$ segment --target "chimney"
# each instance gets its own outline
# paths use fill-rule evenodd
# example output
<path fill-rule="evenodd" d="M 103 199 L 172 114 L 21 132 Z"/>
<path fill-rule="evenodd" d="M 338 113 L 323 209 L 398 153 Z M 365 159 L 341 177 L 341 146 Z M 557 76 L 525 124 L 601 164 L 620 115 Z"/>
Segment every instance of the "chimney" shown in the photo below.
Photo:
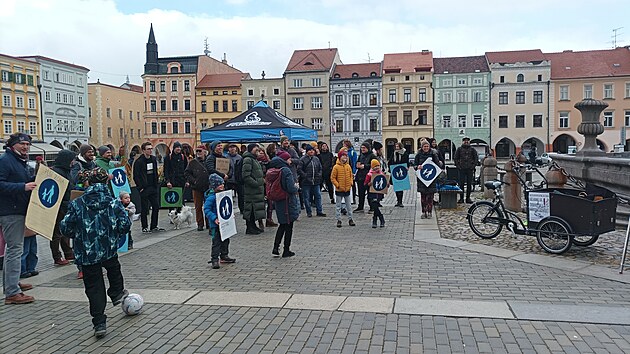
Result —
<path fill-rule="evenodd" d="M 228 64 L 226 56 L 226 54 L 225 52 L 222 60 L 222 64 L 223 63 L 227 65 Z"/>

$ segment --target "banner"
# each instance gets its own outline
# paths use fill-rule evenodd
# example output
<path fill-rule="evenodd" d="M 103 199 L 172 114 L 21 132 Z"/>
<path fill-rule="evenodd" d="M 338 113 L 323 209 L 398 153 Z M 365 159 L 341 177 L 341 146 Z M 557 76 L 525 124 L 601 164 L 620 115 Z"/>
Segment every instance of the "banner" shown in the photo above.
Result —
<path fill-rule="evenodd" d="M 387 194 L 389 185 L 389 175 L 381 174 L 374 174 L 371 177 L 369 193 Z"/>
<path fill-rule="evenodd" d="M 394 191 L 399 191 L 410 190 L 411 188 L 408 171 L 409 170 L 406 164 L 399 164 L 390 166 L 391 175 L 391 179 Z"/>
<path fill-rule="evenodd" d="M 60 205 L 68 185 L 68 180 L 56 173 L 45 165 L 41 164 L 35 179 L 37 187 L 32 191 L 27 211 L 25 222 L 26 227 L 47 239 L 52 240 L 55 223 Z"/>
<path fill-rule="evenodd" d="M 219 222 L 219 227 L 222 241 L 227 239 L 237 233 L 235 219 L 233 209 L 232 195 L 233 191 L 231 190 L 227 190 L 216 194 L 216 200 L 217 214 Z"/>
<path fill-rule="evenodd" d="M 440 174 L 442 170 L 438 165 L 434 163 L 431 157 L 428 157 L 425 161 L 420 168 L 416 170 L 416 174 L 418 178 L 424 184 L 428 187 Z"/>
<path fill-rule="evenodd" d="M 169 189 L 168 187 L 161 187 L 160 192 L 161 197 L 160 200 L 160 206 L 164 208 L 177 208 L 182 206 L 183 197 L 182 192 L 182 187 L 174 187 Z"/>
<path fill-rule="evenodd" d="M 230 163 L 230 159 L 226 158 L 216 158 L 215 167 L 216 170 L 222 172 L 222 173 L 227 175 L 229 171 Z"/>
<path fill-rule="evenodd" d="M 121 190 L 131 194 L 131 190 L 129 185 L 129 181 L 127 177 L 126 172 L 124 167 L 119 167 L 117 168 L 109 169 L 109 173 L 113 176 L 112 180 L 110 182 L 112 189 L 114 198 L 118 198 Z"/>

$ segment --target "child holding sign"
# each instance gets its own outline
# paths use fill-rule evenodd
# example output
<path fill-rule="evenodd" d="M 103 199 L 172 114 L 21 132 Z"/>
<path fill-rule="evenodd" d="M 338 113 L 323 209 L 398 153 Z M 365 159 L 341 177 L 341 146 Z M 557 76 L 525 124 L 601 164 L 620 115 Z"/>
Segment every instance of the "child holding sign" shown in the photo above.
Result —
<path fill-rule="evenodd" d="M 219 219 L 217 214 L 216 199 L 216 193 L 220 192 L 224 190 L 224 179 L 214 172 L 209 177 L 209 188 L 205 195 L 204 213 L 208 220 L 210 225 L 209 233 L 212 238 L 211 260 L 207 263 L 212 263 L 212 269 L 220 269 L 220 263 L 235 263 L 236 259 L 228 257 L 230 239 L 222 240 L 219 225 Z"/>
<path fill-rule="evenodd" d="M 377 219 L 380 220 L 380 227 L 384 227 L 385 223 L 384 216 L 380 210 L 380 201 L 384 198 L 384 194 L 375 192 L 372 190 L 381 190 L 386 189 L 387 186 L 377 186 L 373 184 L 377 175 L 385 175 L 381 170 L 379 161 L 376 159 L 371 159 L 371 169 L 368 173 L 363 184 L 369 188 L 368 199 L 369 204 L 373 211 L 372 224 L 372 228 L 377 228 Z M 384 180 L 387 185 L 386 177 Z"/>

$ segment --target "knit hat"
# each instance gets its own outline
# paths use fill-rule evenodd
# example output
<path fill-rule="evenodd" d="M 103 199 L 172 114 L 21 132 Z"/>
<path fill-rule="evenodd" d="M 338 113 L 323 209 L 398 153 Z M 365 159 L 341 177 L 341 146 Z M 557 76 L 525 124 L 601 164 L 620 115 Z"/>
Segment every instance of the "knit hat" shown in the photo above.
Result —
<path fill-rule="evenodd" d="M 345 154 L 345 156 L 349 155 L 347 154 L 347 150 L 343 149 L 342 149 L 338 152 L 337 156 L 339 160 L 342 156 L 344 156 Z"/>
<path fill-rule="evenodd" d="M 211 152 L 214 152 L 217 146 L 221 144 L 221 142 L 217 140 L 213 141 L 210 145 L 210 148 Z"/>
<path fill-rule="evenodd" d="M 313 142 L 315 141 L 311 142 L 310 141 L 310 146 L 314 148 L 317 148 L 318 146 L 317 142 Z"/>
<path fill-rule="evenodd" d="M 84 156 L 87 152 L 93 149 L 91 145 L 87 144 L 82 144 L 79 149 L 80 155 Z"/>
<path fill-rule="evenodd" d="M 291 158 L 290 154 L 287 152 L 283 150 L 278 150 L 276 155 L 285 161 L 286 161 Z"/>
<path fill-rule="evenodd" d="M 314 147 L 308 144 L 307 144 L 304 146 L 304 150 L 307 152 L 314 149 Z"/>
<path fill-rule="evenodd" d="M 383 146 L 380 142 L 375 142 L 377 141 L 373 142 L 373 145 L 372 145 L 375 150 L 378 150 L 384 147 Z"/>
<path fill-rule="evenodd" d="M 95 169 L 81 171 L 77 177 L 78 181 L 81 183 L 89 182 L 90 184 L 101 183 L 107 183 L 109 179 L 108 172 L 100 168 L 93 168 Z"/>
<path fill-rule="evenodd" d="M 252 143 L 247 146 L 247 150 L 248 152 L 252 152 L 254 148 L 257 148 L 258 146 L 257 144 L 253 143 Z"/>
<path fill-rule="evenodd" d="M 362 146 L 364 146 L 369 150 L 367 151 L 371 150 L 371 144 L 369 142 L 365 142 L 360 145 Z"/>
<path fill-rule="evenodd" d="M 288 140 L 288 137 L 286 136 L 281 136 L 280 139 L 280 143 L 285 142 L 283 141 Z"/>
<path fill-rule="evenodd" d="M 37 156 L 36 156 L 35 160 L 38 162 L 43 162 L 44 160 L 43 156 L 39 155 Z"/>
<path fill-rule="evenodd" d="M 99 156 L 102 156 L 109 151 L 111 152 L 110 148 L 108 146 L 104 145 L 102 147 L 101 145 L 98 149 Z"/>
<path fill-rule="evenodd" d="M 462 142 L 467 140 L 470 141 L 470 138 L 466 136 L 462 138 Z"/>
<path fill-rule="evenodd" d="M 205 145 L 199 145 L 196 149 L 196 150 L 200 150 L 207 151 L 207 147 L 206 149 Z"/>
<path fill-rule="evenodd" d="M 420 141 L 420 145 L 421 147 L 425 145 L 425 144 L 430 146 L 430 144 L 428 140 L 424 139 L 423 139 Z"/>
<path fill-rule="evenodd" d="M 182 148 L 182 144 L 178 141 L 176 141 L 173 145 L 173 149 L 180 148 Z"/>
<path fill-rule="evenodd" d="M 378 166 L 380 166 L 380 162 L 376 159 L 372 159 L 371 162 L 371 168 L 373 169 Z"/>
<path fill-rule="evenodd" d="M 224 184 L 224 179 L 222 178 L 217 174 L 216 173 L 212 173 L 209 177 L 209 186 L 212 190 L 216 190 L 219 186 Z"/>
<path fill-rule="evenodd" d="M 19 133 L 15 133 L 10 135 L 9 139 L 7 141 L 6 146 L 11 147 L 18 143 L 26 141 L 30 143 L 32 139 L 31 139 L 30 135 L 20 132 Z"/>

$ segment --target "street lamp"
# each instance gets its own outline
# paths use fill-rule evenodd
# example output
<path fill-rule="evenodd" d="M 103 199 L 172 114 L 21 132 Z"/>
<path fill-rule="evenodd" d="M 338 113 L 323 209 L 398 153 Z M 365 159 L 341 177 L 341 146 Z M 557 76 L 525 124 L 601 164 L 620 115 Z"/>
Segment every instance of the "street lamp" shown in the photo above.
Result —
<path fill-rule="evenodd" d="M 42 97 L 41 90 L 42 86 L 40 77 L 38 75 L 37 80 L 37 85 L 39 97 L 40 113 L 40 117 L 41 123 L 40 121 L 41 140 L 44 141 L 44 115 L 42 101 Z"/>

